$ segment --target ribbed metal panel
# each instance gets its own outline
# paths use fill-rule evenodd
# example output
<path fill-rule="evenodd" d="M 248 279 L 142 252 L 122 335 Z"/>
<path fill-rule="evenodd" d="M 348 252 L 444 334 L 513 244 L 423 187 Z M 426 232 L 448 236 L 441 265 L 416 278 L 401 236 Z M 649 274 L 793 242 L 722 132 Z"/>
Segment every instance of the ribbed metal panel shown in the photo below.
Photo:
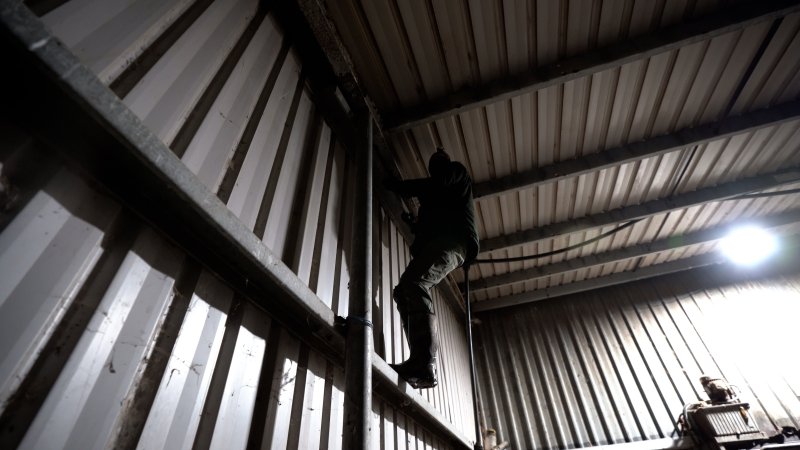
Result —
<path fill-rule="evenodd" d="M 684 404 L 706 398 L 698 379 L 703 374 L 720 375 L 741 389 L 741 400 L 751 403 L 753 416 L 763 431 L 773 432 L 783 426 L 800 427 L 800 381 L 796 358 L 790 356 L 795 341 L 793 319 L 799 313 L 800 279 L 797 275 L 753 281 L 737 281 L 748 274 L 703 270 L 575 295 L 550 302 L 522 306 L 480 315 L 478 355 L 484 425 L 497 429 L 499 440 L 509 440 L 513 448 L 567 448 L 675 437 L 675 422 Z"/>
<path fill-rule="evenodd" d="M 184 448 L 192 445 L 208 390 L 217 361 L 225 329 L 227 315 L 231 308 L 233 293 L 212 276 L 204 272 L 197 284 L 165 370 L 166 375 L 159 386 L 138 444 L 138 448 Z"/>
<path fill-rule="evenodd" d="M 163 241 L 151 232 L 144 232 L 136 239 L 130 252 L 121 265 L 67 361 L 19 448 L 102 448 L 111 437 L 115 423 L 122 413 L 125 397 L 135 382 L 143 360 L 148 358 L 158 331 L 158 327 L 173 297 L 174 278 L 182 258 L 174 249 L 165 248 Z"/>
<path fill-rule="evenodd" d="M 715 436 L 730 436 L 737 437 L 744 434 L 758 432 L 758 429 L 751 423 L 745 422 L 740 407 L 735 406 L 727 408 L 720 408 L 716 411 L 711 409 L 705 416 Z"/>
<path fill-rule="evenodd" d="M 4 295 L 3 384 L 4 443 L 19 442 L 20 448 L 101 448 L 111 445 L 144 448 L 186 448 L 197 445 L 219 448 L 243 448 L 256 441 L 270 448 L 341 448 L 343 371 L 306 345 L 212 275 L 204 271 L 165 240 L 122 213 L 121 208 L 63 168 L 16 215 L 0 235 Z M 442 341 L 439 387 L 419 393 L 459 429 L 470 430 L 471 402 L 461 394 L 470 386 L 463 362 L 466 358 L 463 329 L 455 311 L 438 293 L 435 297 Z M 403 361 L 408 352 L 397 312 L 388 293 L 406 260 L 409 249 L 385 215 L 376 234 L 381 240 L 380 277 L 375 299 L 376 349 L 390 361 Z M 416 448 L 416 444 L 449 449 L 451 444 L 416 424 L 411 417 L 376 398 L 374 424 L 376 448 Z M 334 275 L 323 290 L 340 292 L 337 308 L 347 308 L 346 254 L 340 246 L 331 260 L 319 262 Z M 325 235 L 310 244 L 321 251 Z"/>
<path fill-rule="evenodd" d="M 6 402 L 27 373 L 44 344 L 54 331 L 54 326 L 63 316 L 102 254 L 103 229 L 108 226 L 118 210 L 107 200 L 91 190 L 64 171 L 60 171 L 28 204 L 4 230 L 0 237 L 0 271 L 3 281 L 0 287 L 0 319 L 3 337 L 0 341 L 2 357 L 0 376 L 2 387 L 0 401 Z M 76 211 L 81 215 L 75 215 L 70 211 Z"/>
<path fill-rule="evenodd" d="M 338 3 L 330 12 L 365 84 L 382 110 L 393 110 L 398 106 L 418 103 L 427 98 L 434 98 L 465 86 L 474 86 L 541 66 L 561 58 L 578 54 L 614 43 L 625 37 L 635 37 L 678 23 L 684 18 L 697 17 L 720 8 L 719 1 L 677 2 L 584 2 L 569 0 L 528 2 L 524 1 L 487 2 L 465 1 L 427 5 L 423 2 L 360 1 L 351 0 Z"/>
<path fill-rule="evenodd" d="M 437 146 L 444 146 L 453 158 L 465 164 L 476 182 L 488 181 L 574 159 L 796 100 L 800 90 L 796 68 L 800 46 L 800 13 L 768 19 L 669 50 L 643 55 L 631 62 L 429 122 L 389 136 L 401 172 L 408 178 L 426 175 L 425 162 Z M 380 111 L 389 114 L 431 104 L 465 88 L 484 88 L 488 93 L 512 77 L 572 57 L 626 42 L 638 47 L 637 37 L 724 11 L 732 2 L 709 1 L 689 2 L 465 1 L 442 4 L 348 0 L 329 10 L 363 84 Z M 493 238 L 726 183 L 800 164 L 800 122 L 795 120 L 609 167 L 524 189 L 476 200 L 480 237 Z M 471 280 L 562 260 L 650 242 L 654 239 L 739 219 L 798 207 L 793 200 L 723 202 L 652 217 L 614 237 L 569 253 L 522 263 L 472 266 Z M 627 261 L 573 272 L 550 280 L 536 280 L 475 295 L 479 300 L 545 288 L 574 280 L 641 268 L 642 261 Z M 583 241 L 613 228 L 605 227 L 487 253 L 483 257 L 514 257 L 546 252 Z M 659 262 L 668 262 L 705 249 L 699 246 L 659 255 Z"/>
<path fill-rule="evenodd" d="M 794 73 L 799 15 L 794 14 L 783 18 L 739 96 L 734 94 L 771 25 L 769 21 L 610 70 L 418 127 L 393 140 L 399 154 L 420 155 L 424 161 L 439 142 L 466 164 L 477 182 L 575 157 L 719 119 L 729 105 L 733 115 L 794 99 L 798 93 Z M 344 6 L 331 11 L 346 42 L 358 36 L 359 44 L 347 45 L 366 84 L 382 110 L 395 110 L 394 102 L 416 104 L 426 100 L 419 86 L 398 84 L 425 77 L 418 72 L 448 70 L 438 78 L 469 79 L 469 85 L 476 85 L 554 61 L 556 55 L 577 52 L 674 23 L 684 14 L 695 15 L 720 8 L 671 2 L 660 12 L 649 2 L 633 2 L 636 6 L 620 17 L 620 3 L 606 3 L 588 10 L 568 2 L 525 2 L 485 5 L 478 2 L 448 6 L 448 11 L 406 6 L 413 14 L 376 2 L 363 2 L 350 10 Z M 539 40 L 529 37 L 528 42 L 543 47 L 517 53 L 511 43 L 525 39 L 524 28 L 541 35 Z M 410 44 L 402 40 L 383 43 L 382 39 L 399 39 L 394 36 L 408 36 L 413 48 L 415 39 L 426 39 L 419 49 L 398 58 L 398 51 Z M 365 27 L 374 36 L 375 42 L 363 42 L 354 24 Z M 398 81 L 393 87 L 379 89 L 379 84 L 386 76 Z M 559 38 L 584 43 L 568 51 Z M 464 59 L 450 65 L 438 58 L 452 58 L 465 53 Z M 380 96 L 395 92 L 398 100 L 380 102 Z M 463 28 L 456 33 L 445 26 L 456 22 Z M 515 21 L 527 21 L 525 27 L 507 28 Z M 442 88 L 435 88 L 427 97 L 442 96 Z M 414 56 L 428 53 L 434 56 L 414 62 Z M 375 57 L 391 66 L 385 72 Z M 471 22 L 457 21 L 462 14 L 472 18 Z M 686 12 L 669 12 L 672 7 L 687 8 Z M 465 85 L 455 82 L 445 92 Z M 594 29 L 585 27 L 584 21 L 594 22 Z M 564 34 L 554 34 L 551 27 L 560 28 Z M 473 15 L 471 9 L 488 10 Z M 612 38 L 603 44 L 603 34 Z M 478 58 L 468 58 L 474 50 Z M 522 68 L 511 71 L 503 66 Z"/>
<path fill-rule="evenodd" d="M 27 448 L 188 448 L 193 446 L 217 448 L 341 448 L 344 375 L 341 368 L 307 345 L 240 294 L 189 257 L 67 169 L 60 167 L 24 173 L 41 184 L 28 187 L 15 209 L 3 212 L 0 239 L 0 313 L 4 338 L 0 347 L 0 379 L 3 423 L 2 442 Z M 348 315 L 352 187 L 351 158 L 316 109 L 303 79 L 301 62 L 273 18 L 255 0 L 106 2 L 73 0 L 47 12 L 42 19 L 63 42 L 93 70 L 158 137 L 180 155 L 185 164 L 337 314 Z M 435 299 L 441 334 L 440 385 L 418 393 L 468 438 L 472 433 L 466 349 L 460 310 L 436 292 Z M 402 361 L 409 354 L 390 291 L 410 258 L 406 241 L 380 208 L 376 208 L 375 350 L 390 363 Z M 417 424 L 412 413 L 375 398 L 373 431 L 376 448 L 451 448 L 453 443 Z M 27 149 L 0 152 L 6 174 L 9 160 Z M 25 135 L 19 141 L 36 141 Z"/>
<path fill-rule="evenodd" d="M 112 0 L 100 4 L 91 0 L 76 0 L 67 2 L 44 16 L 43 20 L 60 39 L 73 50 L 75 54 L 105 82 L 109 83 L 116 78 L 127 68 L 171 25 L 193 4 L 191 0 L 154 1 L 138 1 Z"/>

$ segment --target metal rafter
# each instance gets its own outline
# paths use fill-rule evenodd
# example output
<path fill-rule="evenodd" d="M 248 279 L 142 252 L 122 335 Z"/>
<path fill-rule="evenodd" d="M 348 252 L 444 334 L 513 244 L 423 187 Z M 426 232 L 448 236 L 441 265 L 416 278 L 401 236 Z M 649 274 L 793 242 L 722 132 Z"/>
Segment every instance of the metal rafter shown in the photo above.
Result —
<path fill-rule="evenodd" d="M 600 49 L 592 49 L 583 54 L 557 61 L 529 72 L 476 87 L 466 88 L 423 104 L 386 115 L 385 128 L 392 132 L 400 131 L 473 109 L 590 75 L 698 42 L 751 26 L 762 21 L 775 19 L 800 10 L 800 4 L 794 0 L 769 1 L 740 3 L 726 6 L 722 11 L 698 19 L 694 21 L 658 30 L 648 35 L 637 37 Z"/>
<path fill-rule="evenodd" d="M 478 302 L 473 309 L 477 312 L 493 310 L 597 289 L 631 282 L 708 266 L 728 263 L 732 270 L 736 270 L 720 252 L 711 252 L 705 254 L 645 267 L 637 270 L 618 273 L 602 277 L 555 286 L 544 289 Z M 796 251 L 800 241 L 800 236 L 794 235 L 784 240 L 783 257 L 788 259 L 777 258 L 777 261 L 761 269 L 763 274 L 775 269 L 796 267 L 797 261 Z"/>
<path fill-rule="evenodd" d="M 680 150 L 692 146 L 699 145 L 739 134 L 757 130 L 765 127 L 777 125 L 800 118 L 800 102 L 795 101 L 733 117 L 727 118 L 710 124 L 679 130 L 673 133 L 655 137 L 566 161 L 556 163 L 524 172 L 475 184 L 474 192 L 475 198 L 488 197 L 537 186 L 575 176 Z"/>
<path fill-rule="evenodd" d="M 730 228 L 731 224 L 725 224 L 717 227 L 698 231 L 679 236 L 672 236 L 648 243 L 636 245 L 582 257 L 574 258 L 560 262 L 475 280 L 470 282 L 472 289 L 479 290 L 543 278 L 569 272 L 587 267 L 611 263 L 644 256 L 688 246 L 708 243 L 723 238 Z M 751 221 L 765 228 L 773 228 L 800 222 L 800 209 L 784 213 L 755 219 Z"/>
<path fill-rule="evenodd" d="M 650 266 L 634 271 L 623 272 L 587 280 L 575 282 L 534 291 L 522 293 L 495 299 L 478 302 L 474 307 L 474 311 L 480 312 L 503 308 L 547 299 L 640 280 L 657 276 L 674 273 L 721 263 L 725 262 L 725 257 L 715 252 Z"/>
<path fill-rule="evenodd" d="M 775 188 L 800 181 L 800 166 L 768 174 L 701 189 L 667 198 L 654 200 L 637 205 L 629 206 L 580 218 L 529 229 L 506 235 L 486 239 L 481 242 L 481 248 L 484 253 L 530 243 L 567 234 L 584 231 L 594 228 L 615 224 L 686 208 L 709 202 L 718 201 L 744 194 Z"/>

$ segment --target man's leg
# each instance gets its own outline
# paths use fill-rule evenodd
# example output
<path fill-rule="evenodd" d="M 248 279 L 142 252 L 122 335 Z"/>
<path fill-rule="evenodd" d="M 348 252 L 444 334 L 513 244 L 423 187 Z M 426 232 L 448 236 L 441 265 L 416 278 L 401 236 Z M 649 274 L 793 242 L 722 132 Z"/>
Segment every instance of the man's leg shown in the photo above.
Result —
<path fill-rule="evenodd" d="M 438 348 L 437 327 L 430 289 L 440 282 L 447 274 L 462 264 L 464 260 L 465 250 L 463 244 L 443 239 L 433 243 L 426 248 L 409 263 L 393 293 L 408 341 L 410 352 L 409 360 L 397 365 L 392 365 L 401 377 L 405 379 L 416 388 L 436 387 L 436 355 Z"/>

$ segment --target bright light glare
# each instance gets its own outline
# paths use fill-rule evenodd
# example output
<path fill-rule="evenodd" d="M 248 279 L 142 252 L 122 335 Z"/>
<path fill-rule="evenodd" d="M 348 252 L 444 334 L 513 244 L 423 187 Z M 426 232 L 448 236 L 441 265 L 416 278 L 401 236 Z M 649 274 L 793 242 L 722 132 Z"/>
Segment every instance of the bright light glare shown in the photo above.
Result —
<path fill-rule="evenodd" d="M 743 226 L 733 230 L 724 238 L 720 241 L 720 247 L 723 253 L 730 259 L 737 264 L 751 266 L 756 264 L 762 261 L 774 253 L 777 249 L 777 242 L 774 236 L 762 229 L 754 226 Z"/>

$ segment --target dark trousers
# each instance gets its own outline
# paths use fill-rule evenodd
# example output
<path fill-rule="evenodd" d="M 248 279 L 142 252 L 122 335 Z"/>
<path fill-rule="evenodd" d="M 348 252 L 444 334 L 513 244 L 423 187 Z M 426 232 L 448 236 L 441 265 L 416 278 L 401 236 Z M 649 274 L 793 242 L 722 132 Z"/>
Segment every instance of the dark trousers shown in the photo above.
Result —
<path fill-rule="evenodd" d="M 466 253 L 466 248 L 461 238 L 443 237 L 435 239 L 412 258 L 394 291 L 393 296 L 402 317 L 408 314 L 420 313 L 435 314 L 430 291 L 451 272 L 463 264 Z"/>

